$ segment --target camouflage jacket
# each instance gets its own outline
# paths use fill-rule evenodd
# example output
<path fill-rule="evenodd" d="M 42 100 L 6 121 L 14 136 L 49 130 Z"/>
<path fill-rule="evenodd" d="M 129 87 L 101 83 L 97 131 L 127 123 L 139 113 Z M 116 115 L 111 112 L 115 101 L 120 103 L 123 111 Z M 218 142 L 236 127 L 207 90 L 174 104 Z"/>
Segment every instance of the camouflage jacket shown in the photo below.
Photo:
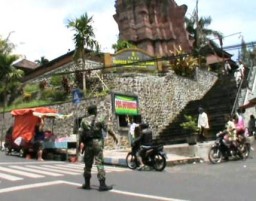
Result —
<path fill-rule="evenodd" d="M 106 130 L 107 127 L 105 122 L 105 118 L 99 115 L 89 115 L 91 116 L 84 117 L 81 122 L 79 130 L 80 132 L 80 142 L 85 142 L 92 139 L 99 139 L 103 138 L 102 130 Z"/>

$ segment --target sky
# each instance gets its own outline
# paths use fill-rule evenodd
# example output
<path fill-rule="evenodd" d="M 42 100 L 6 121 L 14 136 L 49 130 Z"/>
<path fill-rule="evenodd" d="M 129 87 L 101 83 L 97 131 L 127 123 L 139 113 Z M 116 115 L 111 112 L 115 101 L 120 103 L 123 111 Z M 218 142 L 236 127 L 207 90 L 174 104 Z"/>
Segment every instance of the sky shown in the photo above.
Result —
<path fill-rule="evenodd" d="M 96 39 L 100 44 L 102 52 L 108 52 L 113 53 L 112 46 L 118 40 L 118 27 L 113 17 L 115 13 L 115 0 L 23 0 L 0 0 L 0 5 L 1 9 L 0 16 L 0 37 L 5 38 L 11 33 L 9 40 L 16 45 L 14 52 L 31 61 L 39 60 L 43 56 L 49 60 L 52 60 L 74 49 L 73 34 L 72 30 L 67 28 L 67 21 L 78 18 L 86 12 L 88 15 L 93 17 L 93 26 Z M 212 22 L 208 28 L 221 32 L 224 35 L 223 46 L 235 45 L 241 43 L 242 36 L 246 42 L 256 41 L 255 26 L 256 28 L 256 1 L 248 0 L 199 0 L 199 17 L 206 17 L 211 16 Z M 186 4 L 188 8 L 186 15 L 191 15 L 196 5 L 196 0 L 175 0 L 178 5 Z"/>

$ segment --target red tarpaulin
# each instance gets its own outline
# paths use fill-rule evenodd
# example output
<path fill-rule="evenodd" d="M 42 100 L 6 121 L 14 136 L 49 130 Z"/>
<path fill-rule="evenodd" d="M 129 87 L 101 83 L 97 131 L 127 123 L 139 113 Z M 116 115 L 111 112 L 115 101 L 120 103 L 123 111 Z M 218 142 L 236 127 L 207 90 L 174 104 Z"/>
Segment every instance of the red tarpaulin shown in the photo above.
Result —
<path fill-rule="evenodd" d="M 38 121 L 39 123 L 40 119 L 40 118 L 36 116 L 33 115 L 33 112 L 44 113 L 57 113 L 57 110 L 45 107 L 37 107 L 39 108 L 35 108 L 19 109 L 11 111 L 11 114 L 15 117 L 13 130 L 12 137 L 14 140 L 18 137 L 21 137 L 27 142 L 31 141 L 34 136 L 35 132 L 35 127 Z"/>

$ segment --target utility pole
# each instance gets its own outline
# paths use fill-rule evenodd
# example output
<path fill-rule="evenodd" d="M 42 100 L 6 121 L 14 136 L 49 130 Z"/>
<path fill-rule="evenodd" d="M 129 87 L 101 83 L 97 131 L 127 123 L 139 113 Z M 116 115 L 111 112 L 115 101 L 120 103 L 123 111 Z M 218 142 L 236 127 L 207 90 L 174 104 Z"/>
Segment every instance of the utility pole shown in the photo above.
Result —
<path fill-rule="evenodd" d="M 200 49 L 199 48 L 199 44 L 200 46 L 199 39 L 200 38 L 199 35 L 200 35 L 199 31 L 200 33 L 199 28 L 199 21 L 198 6 L 198 0 L 196 0 L 195 16 L 196 20 L 196 48 Z"/>
<path fill-rule="evenodd" d="M 200 38 L 200 32 L 199 21 L 198 6 L 198 0 L 196 0 L 195 16 L 196 24 L 196 49 L 198 52 L 198 56 L 197 54 L 198 58 L 198 63 L 200 68 L 201 63 L 200 54 L 200 40 L 199 42 Z"/>

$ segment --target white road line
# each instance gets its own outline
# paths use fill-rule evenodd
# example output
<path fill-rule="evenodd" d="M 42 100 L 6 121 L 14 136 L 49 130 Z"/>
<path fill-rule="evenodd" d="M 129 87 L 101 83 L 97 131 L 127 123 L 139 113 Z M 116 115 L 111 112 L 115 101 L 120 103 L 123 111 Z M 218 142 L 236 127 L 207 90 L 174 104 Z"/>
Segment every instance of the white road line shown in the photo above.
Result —
<path fill-rule="evenodd" d="M 24 176 L 34 178 L 40 178 L 44 177 L 44 176 L 36 174 L 24 172 L 24 171 L 15 170 L 3 167 L 0 167 L 0 171 L 2 171 L 15 174 Z"/>
<path fill-rule="evenodd" d="M 14 181 L 23 180 L 23 178 L 18 177 L 7 174 L 0 173 L 0 178 L 2 179 L 11 180 L 9 181 Z"/>
<path fill-rule="evenodd" d="M 58 181 L 46 182 L 38 183 L 25 185 L 12 187 L 1 189 L 0 190 L 0 194 L 16 191 L 42 187 L 54 185 L 64 184 L 76 186 L 81 186 L 81 184 L 79 183 L 70 182 L 66 181 L 56 180 Z M 111 190 L 108 192 L 114 193 L 126 195 L 131 196 L 145 198 L 160 201 L 189 201 L 187 200 L 178 199 L 165 197 L 160 196 L 156 196 L 144 194 L 135 193 L 126 191 L 114 190 L 115 189 Z"/>
<path fill-rule="evenodd" d="M 37 188 L 47 186 L 61 184 L 63 184 L 63 181 L 53 181 L 51 182 L 47 182 L 32 184 L 25 185 L 12 187 L 1 189 L 0 190 L 0 194 L 5 193 L 21 190 L 24 190 L 33 188 Z"/>
<path fill-rule="evenodd" d="M 70 167 L 64 167 L 56 166 L 46 165 L 42 165 L 42 167 L 52 168 L 50 169 L 54 168 L 52 169 L 64 170 L 70 172 L 70 171 L 80 173 L 84 172 L 83 171 L 83 169 L 78 170 L 80 169 L 74 169 L 73 167 L 73 169 Z"/>
<path fill-rule="evenodd" d="M 150 195 L 146 194 L 135 193 L 126 191 L 122 191 L 113 189 L 108 192 L 110 192 L 120 194 L 127 195 L 131 196 L 144 198 L 151 199 L 159 201 L 187 201 L 189 200 L 184 200 L 180 199 L 170 198 L 159 196 Z M 81 186 L 81 184 L 72 182 L 62 181 L 64 183 L 71 185 L 77 186 Z"/>
<path fill-rule="evenodd" d="M 49 168 L 49 167 L 36 166 L 32 165 L 28 165 L 27 167 L 31 168 L 35 169 L 33 168 L 46 171 L 51 172 L 55 172 L 65 174 L 74 175 L 78 175 L 79 173 L 70 172 L 62 170 L 54 169 L 53 167 Z"/>
<path fill-rule="evenodd" d="M 26 162 L 0 162 L 0 165 L 15 165 L 19 164 L 21 165 L 32 164 L 30 165 L 35 164 L 61 164 L 62 162 L 62 164 L 65 162 L 51 161 L 30 161 Z"/>
<path fill-rule="evenodd" d="M 56 166 L 58 166 L 72 168 L 81 170 L 82 169 L 83 171 L 84 165 L 68 164 L 56 164 Z"/>
<path fill-rule="evenodd" d="M 104 166 L 105 171 L 114 171 L 118 172 L 127 171 L 131 171 L 130 169 L 118 167 L 106 166 Z M 78 169 L 83 171 L 84 167 L 84 165 L 67 164 L 56 164 L 56 166 L 65 167 L 69 167 L 74 169 Z M 95 164 L 92 169 L 96 168 Z"/>
<path fill-rule="evenodd" d="M 37 173 L 50 176 L 63 176 L 63 174 L 54 173 L 47 171 L 38 170 L 26 167 L 16 166 L 8 166 L 11 168 L 17 169 L 25 171 Z"/>
<path fill-rule="evenodd" d="M 162 201 L 187 201 L 185 200 L 170 198 L 159 196 L 150 195 L 146 194 L 142 194 L 130 192 L 124 191 L 115 190 L 111 190 L 111 192 L 119 194 L 127 195 L 131 196 L 144 198 L 151 199 L 159 201 L 161 200 Z"/>

